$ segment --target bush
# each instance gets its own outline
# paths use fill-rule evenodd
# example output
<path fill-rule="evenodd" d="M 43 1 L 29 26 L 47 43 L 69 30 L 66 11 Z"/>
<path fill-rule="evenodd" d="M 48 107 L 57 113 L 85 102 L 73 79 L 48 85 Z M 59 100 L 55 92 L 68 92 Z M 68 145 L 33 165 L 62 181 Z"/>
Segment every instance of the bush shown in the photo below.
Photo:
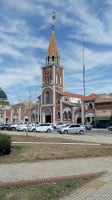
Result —
<path fill-rule="evenodd" d="M 0 135 L 0 155 L 9 155 L 11 151 L 11 137 L 7 135 Z"/>

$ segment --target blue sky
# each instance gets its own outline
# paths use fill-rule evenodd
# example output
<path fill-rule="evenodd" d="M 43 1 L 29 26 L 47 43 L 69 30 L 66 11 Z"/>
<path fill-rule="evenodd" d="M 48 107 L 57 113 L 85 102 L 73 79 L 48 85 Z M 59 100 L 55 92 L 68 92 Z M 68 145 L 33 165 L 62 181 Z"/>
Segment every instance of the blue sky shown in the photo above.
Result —
<path fill-rule="evenodd" d="M 28 91 L 33 91 L 35 95 L 40 95 L 41 87 L 41 67 L 45 65 L 45 59 L 49 43 L 51 33 L 52 17 L 52 11 L 56 11 L 56 19 L 55 23 L 56 29 L 56 40 L 61 59 L 61 65 L 63 65 L 65 69 L 65 91 L 79 94 L 83 94 L 82 68 L 83 64 L 82 40 L 84 40 L 84 61 L 86 70 L 85 74 L 86 94 L 95 93 L 99 94 L 104 93 L 112 93 L 112 0 L 105 0 L 101 1 L 97 0 L 55 0 L 4 0 L 0 0 L 0 85 L 6 93 L 10 102 L 13 103 L 26 100 L 27 99 Z"/>

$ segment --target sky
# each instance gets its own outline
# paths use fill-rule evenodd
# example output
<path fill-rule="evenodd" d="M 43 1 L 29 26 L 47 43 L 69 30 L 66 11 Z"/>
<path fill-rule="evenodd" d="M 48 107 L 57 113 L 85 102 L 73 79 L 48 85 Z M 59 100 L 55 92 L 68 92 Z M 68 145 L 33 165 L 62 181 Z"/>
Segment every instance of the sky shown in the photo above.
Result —
<path fill-rule="evenodd" d="M 107 94 L 112 93 L 112 0 L 65 0 L 21 0 L 0 0 L 0 87 L 6 92 L 10 105 L 18 102 L 27 100 L 29 96 L 29 92 L 33 92 L 35 97 L 39 96 L 41 92 L 41 67 L 45 66 L 45 60 L 51 35 L 51 29 L 53 21 L 52 18 L 52 12 L 56 11 L 55 28 L 56 40 L 60 56 L 60 62 L 64 67 L 64 91 L 80 94 L 84 95 L 83 78 L 83 64 L 85 67 L 85 94 L 88 95 L 92 93 L 101 94 Z"/>

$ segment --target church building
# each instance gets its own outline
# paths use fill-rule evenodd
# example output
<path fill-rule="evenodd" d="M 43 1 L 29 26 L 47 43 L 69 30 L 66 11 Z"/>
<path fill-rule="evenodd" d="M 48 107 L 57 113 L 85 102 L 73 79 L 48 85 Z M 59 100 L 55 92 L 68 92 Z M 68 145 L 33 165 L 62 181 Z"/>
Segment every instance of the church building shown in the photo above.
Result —
<path fill-rule="evenodd" d="M 70 122 L 80 123 L 82 122 L 81 118 L 83 118 L 83 112 L 82 114 L 83 108 L 81 108 L 81 107 L 84 96 L 79 94 L 75 94 L 68 92 L 64 91 L 64 67 L 60 65 L 60 55 L 57 46 L 55 35 L 55 26 L 53 25 L 48 49 L 45 61 L 45 65 L 41 69 L 42 78 L 41 83 L 41 94 L 39 98 L 40 104 L 40 122 L 47 122 L 54 123 L 61 122 L 72 123 Z"/>

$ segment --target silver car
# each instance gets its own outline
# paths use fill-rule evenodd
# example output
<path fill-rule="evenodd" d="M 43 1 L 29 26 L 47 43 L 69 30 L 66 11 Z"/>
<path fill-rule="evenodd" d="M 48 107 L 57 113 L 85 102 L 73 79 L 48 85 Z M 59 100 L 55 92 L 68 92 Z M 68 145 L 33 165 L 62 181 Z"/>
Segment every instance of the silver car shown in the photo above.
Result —
<path fill-rule="evenodd" d="M 60 128 L 59 132 L 61 133 L 59 134 L 84 134 L 85 131 L 85 127 L 79 124 L 71 124 L 68 126 Z"/>
<path fill-rule="evenodd" d="M 53 128 L 51 124 L 47 123 L 41 123 L 37 126 L 36 127 L 36 132 L 49 132 L 47 133 L 53 132 Z"/>

